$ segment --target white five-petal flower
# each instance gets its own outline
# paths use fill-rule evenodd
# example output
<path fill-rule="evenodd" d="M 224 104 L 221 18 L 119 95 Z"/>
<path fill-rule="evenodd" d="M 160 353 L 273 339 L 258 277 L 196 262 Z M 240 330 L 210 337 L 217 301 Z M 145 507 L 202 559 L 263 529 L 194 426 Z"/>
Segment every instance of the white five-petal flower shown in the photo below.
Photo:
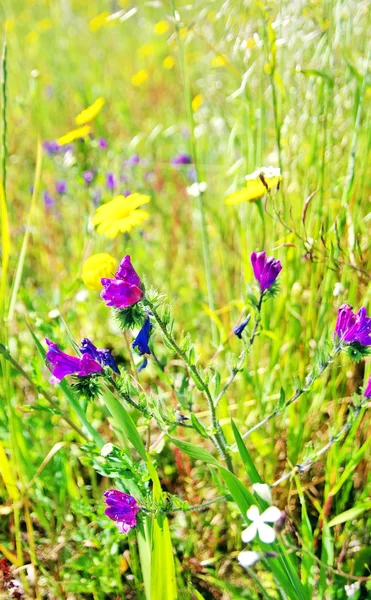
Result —
<path fill-rule="evenodd" d="M 274 529 L 266 523 L 275 523 L 281 518 L 281 512 L 278 507 L 272 506 L 268 507 L 261 515 L 258 507 L 255 505 L 251 505 L 246 514 L 251 523 L 242 533 L 242 541 L 245 543 L 249 543 L 255 538 L 257 534 L 262 542 L 269 544 L 274 542 L 276 538 L 276 533 Z"/>
<path fill-rule="evenodd" d="M 238 560 L 241 565 L 242 566 L 246 568 L 250 567 L 260 560 L 263 555 L 265 554 L 253 551 L 241 551 L 238 556 Z"/>

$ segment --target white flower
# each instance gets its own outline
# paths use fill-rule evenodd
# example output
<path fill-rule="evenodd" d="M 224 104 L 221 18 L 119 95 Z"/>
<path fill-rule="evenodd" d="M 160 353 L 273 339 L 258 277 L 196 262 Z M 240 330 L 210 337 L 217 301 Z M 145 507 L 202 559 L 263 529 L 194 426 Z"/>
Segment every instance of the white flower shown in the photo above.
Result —
<path fill-rule="evenodd" d="M 272 497 L 271 490 L 270 486 L 268 484 L 254 483 L 252 487 L 254 492 L 261 498 L 265 501 L 270 505 L 274 504 L 273 503 Z"/>
<path fill-rule="evenodd" d="M 272 167 L 274 166 L 270 166 L 268 167 L 262 167 L 257 169 L 252 173 L 250 174 L 245 176 L 245 181 L 261 179 L 260 178 L 260 174 L 262 174 L 265 180 L 267 180 L 275 178 L 281 179 L 281 172 L 280 168 Z"/>
<path fill-rule="evenodd" d="M 255 538 L 257 534 L 262 542 L 269 544 L 274 542 L 276 538 L 276 533 L 272 527 L 266 524 L 269 523 L 275 523 L 281 518 L 281 512 L 278 507 L 272 506 L 268 507 L 261 515 L 258 507 L 255 505 L 251 505 L 247 512 L 247 518 L 252 522 L 242 533 L 242 541 L 245 543 L 249 543 Z"/>
<path fill-rule="evenodd" d="M 195 182 L 190 186 L 186 188 L 187 194 L 193 197 L 197 197 L 207 189 L 207 185 L 204 181 L 199 183 Z"/>
<path fill-rule="evenodd" d="M 238 558 L 239 563 L 245 568 L 250 567 L 260 560 L 262 553 L 260 553 L 253 551 L 243 551 L 239 553 Z"/>
<path fill-rule="evenodd" d="M 102 447 L 100 452 L 101 456 L 106 457 L 113 451 L 114 447 L 112 443 L 107 443 Z"/>
<path fill-rule="evenodd" d="M 344 589 L 347 597 L 353 597 L 360 588 L 360 586 L 359 582 L 354 582 L 354 583 L 347 585 L 345 585 Z"/>

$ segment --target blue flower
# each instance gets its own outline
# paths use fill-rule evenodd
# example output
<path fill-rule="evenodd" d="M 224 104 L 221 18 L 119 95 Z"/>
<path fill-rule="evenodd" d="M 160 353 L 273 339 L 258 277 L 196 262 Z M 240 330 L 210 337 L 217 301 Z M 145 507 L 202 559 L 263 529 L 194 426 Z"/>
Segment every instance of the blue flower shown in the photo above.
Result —
<path fill-rule="evenodd" d="M 106 366 L 112 369 L 115 373 L 120 374 L 120 372 L 112 355 L 109 349 L 97 348 L 88 338 L 84 338 L 81 342 L 81 345 L 79 349 L 82 354 L 88 354 L 102 366 Z"/>
<path fill-rule="evenodd" d="M 132 344 L 132 348 L 137 348 L 139 355 L 142 356 L 145 354 L 151 354 L 151 351 L 148 345 L 152 326 L 149 316 L 148 315 L 141 329 Z M 144 368 L 146 367 L 141 367 Z"/>
<path fill-rule="evenodd" d="M 236 336 L 240 339 L 242 339 L 242 334 L 245 328 L 249 322 L 251 317 L 250 318 L 250 314 L 247 318 L 238 325 L 234 327 L 233 331 Z"/>
<path fill-rule="evenodd" d="M 148 360 L 146 356 L 140 365 L 139 366 L 137 370 L 139 374 L 139 372 L 140 372 L 147 367 L 148 363 Z"/>

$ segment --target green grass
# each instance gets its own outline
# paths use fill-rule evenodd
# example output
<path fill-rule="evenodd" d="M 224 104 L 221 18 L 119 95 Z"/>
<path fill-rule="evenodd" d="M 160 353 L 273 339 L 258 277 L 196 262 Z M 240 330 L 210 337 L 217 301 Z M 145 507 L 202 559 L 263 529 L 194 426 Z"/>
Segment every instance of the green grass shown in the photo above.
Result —
<path fill-rule="evenodd" d="M 25 589 L 24 598 L 170 599 L 175 596 L 172 580 L 173 560 L 179 598 L 319 598 L 345 598 L 344 586 L 358 579 L 362 587 L 355 599 L 370 595 L 370 435 L 366 405 L 352 422 L 351 406 L 370 375 L 369 358 L 354 364 L 343 352 L 296 402 L 242 441 L 240 437 L 271 413 L 283 397 L 288 400 L 305 379 L 320 354 L 331 343 L 338 307 L 345 302 L 370 309 L 370 219 L 371 93 L 368 58 L 371 17 L 367 4 L 354 1 L 270 2 L 183 2 L 167 3 L 4 0 L 0 12 L 7 49 L 1 105 L 2 135 L 0 340 L 16 362 L 10 363 L 1 352 L 0 423 L 0 551 L 14 568 Z M 248 302 L 248 287 L 254 284 L 249 254 L 263 249 L 283 262 L 278 296 L 264 303 L 261 327 L 244 364 L 218 405 L 217 416 L 232 455 L 234 478 L 225 468 L 223 458 L 210 441 L 208 402 L 205 393 L 194 385 L 182 360 L 157 327 L 151 341 L 160 365 L 152 359 L 139 375 L 132 370 L 131 332 L 121 333 L 97 292 L 88 290 L 80 278 L 83 260 L 95 252 L 107 252 L 119 260 L 128 252 L 144 282 L 166 296 L 174 322 L 172 335 L 216 398 L 237 362 L 242 345 L 230 332 L 239 319 L 252 310 Z M 48 336 L 67 352 L 85 336 L 101 347 L 111 347 L 122 371 L 129 371 L 125 390 L 154 416 L 151 420 L 109 393 L 89 403 L 76 397 L 68 383 L 53 387 L 37 345 Z M 276 549 L 279 558 L 261 561 L 246 572 L 237 562 L 244 522 L 241 514 L 251 502 L 251 481 L 257 476 L 270 485 L 307 460 L 312 466 L 273 487 L 274 502 L 288 515 Z M 105 187 L 106 172 L 114 171 L 120 194 L 126 189 L 151 195 L 150 217 L 141 228 L 110 240 L 93 230 L 94 191 L 101 190 L 101 203 L 114 197 Z M 132 494 L 153 504 L 139 528 L 124 537 L 104 514 L 103 491 L 121 484 Z M 77 142 L 71 155 L 41 156 L 40 140 L 54 140 L 75 127 L 74 117 L 101 95 L 106 103 L 93 124 L 93 141 Z M 262 166 L 282 164 L 281 189 L 259 204 L 224 205 L 228 194 L 243 187 L 245 175 Z M 192 154 L 199 181 L 207 182 L 206 192 L 199 198 L 187 195 L 188 167 L 174 168 L 169 161 L 180 152 Z M 162 431 L 177 411 L 192 417 L 193 428 L 172 427 L 167 437 Z M 98 447 L 109 442 L 117 446 L 118 465 L 102 460 Z M 111 14 L 124 11 L 95 31 L 91 19 L 104 11 Z M 138 87 L 130 79 L 141 69 L 148 70 L 148 79 Z M 47 211 L 42 200 L 45 189 L 54 196 L 55 205 Z M 67 194 L 58 197 L 54 188 L 56 180 L 66 180 Z M 130 168 L 123 163 L 136 152 L 145 162 Z M 180 510 L 218 498 L 225 499 L 200 510 Z M 156 36 L 153 25 L 165 19 L 169 31 Z M 197 94 L 204 96 L 202 106 L 194 113 L 190 103 Z M 82 172 L 94 170 L 94 183 L 85 185 Z M 102 151 L 95 142 L 103 136 L 109 147 Z M 162 63 L 170 55 L 175 67 L 167 70 Z M 305 200 L 316 191 L 304 214 Z M 321 451 L 340 432 L 340 439 Z M 190 332 L 194 349 L 185 337 Z"/>

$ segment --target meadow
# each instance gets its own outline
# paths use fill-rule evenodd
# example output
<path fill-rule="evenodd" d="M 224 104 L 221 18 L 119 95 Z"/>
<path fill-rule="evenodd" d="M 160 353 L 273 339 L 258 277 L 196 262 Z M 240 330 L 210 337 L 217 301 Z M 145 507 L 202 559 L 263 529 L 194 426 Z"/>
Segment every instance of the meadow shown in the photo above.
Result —
<path fill-rule="evenodd" d="M 1 57 L 0 215 L 1 219 L 0 358 L 0 598 L 64 600 L 326 600 L 371 598 L 370 362 L 371 332 L 370 304 L 371 142 L 371 12 L 368 0 L 188 0 L 3 0 L 0 7 Z"/>

